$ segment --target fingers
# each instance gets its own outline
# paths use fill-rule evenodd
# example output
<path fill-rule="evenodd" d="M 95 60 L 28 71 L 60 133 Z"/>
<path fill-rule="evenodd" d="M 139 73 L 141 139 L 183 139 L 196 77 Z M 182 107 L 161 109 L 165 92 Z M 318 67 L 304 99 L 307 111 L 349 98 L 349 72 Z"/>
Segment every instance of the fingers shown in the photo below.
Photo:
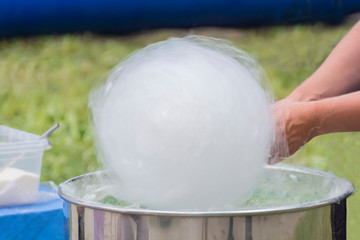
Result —
<path fill-rule="evenodd" d="M 278 156 L 269 155 L 268 162 L 266 162 L 270 165 L 273 165 L 285 159 L 286 158 L 281 158 Z"/>
<path fill-rule="evenodd" d="M 316 135 L 317 124 L 316 113 L 318 110 L 316 107 L 315 102 L 302 102 L 280 101 L 274 104 L 273 111 L 274 125 L 275 129 L 274 134 L 274 138 L 268 162 L 270 164 L 274 164 L 292 155 L 296 152 Z"/>
<path fill-rule="evenodd" d="M 271 165 L 281 161 L 289 156 L 289 150 L 286 132 L 284 117 L 284 109 L 285 111 L 287 104 L 288 106 L 288 102 L 284 100 L 275 103 L 272 107 L 273 122 L 274 126 L 273 139 L 269 157 L 267 163 Z"/>

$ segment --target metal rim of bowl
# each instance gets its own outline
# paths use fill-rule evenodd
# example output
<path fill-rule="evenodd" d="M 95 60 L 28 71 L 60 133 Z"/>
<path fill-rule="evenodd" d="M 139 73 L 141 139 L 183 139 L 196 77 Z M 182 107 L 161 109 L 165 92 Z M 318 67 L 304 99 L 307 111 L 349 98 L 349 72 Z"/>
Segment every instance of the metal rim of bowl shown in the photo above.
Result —
<path fill-rule="evenodd" d="M 315 201 L 307 203 L 295 205 L 288 205 L 276 207 L 254 208 L 236 210 L 212 211 L 193 211 L 159 210 L 143 209 L 120 207 L 90 201 L 86 202 L 76 198 L 69 196 L 62 191 L 62 185 L 72 182 L 87 176 L 90 176 L 95 173 L 88 173 L 70 179 L 60 184 L 58 190 L 59 197 L 72 204 L 93 209 L 120 213 L 124 214 L 143 215 L 172 216 L 170 217 L 211 217 L 244 216 L 265 215 L 289 212 L 303 211 L 336 203 L 348 197 L 354 193 L 354 187 L 348 180 L 338 178 L 340 177 L 334 176 L 334 177 L 340 180 L 348 182 L 350 187 L 340 195 L 325 200 Z M 276 169 L 316 175 L 323 176 L 330 174 L 319 170 L 282 164 L 278 164 L 275 166 L 266 166 L 266 168 Z"/>

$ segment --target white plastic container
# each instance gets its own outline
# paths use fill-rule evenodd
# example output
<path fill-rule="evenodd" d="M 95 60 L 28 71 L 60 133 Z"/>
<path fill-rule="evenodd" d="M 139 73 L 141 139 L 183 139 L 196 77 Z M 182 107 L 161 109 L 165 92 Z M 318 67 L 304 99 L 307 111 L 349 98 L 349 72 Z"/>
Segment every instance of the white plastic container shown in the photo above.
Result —
<path fill-rule="evenodd" d="M 38 197 L 38 191 L 40 180 L 41 167 L 43 154 L 44 150 L 51 148 L 51 146 L 47 138 L 40 138 L 40 136 L 14 129 L 4 126 L 0 126 L 0 206 L 7 206 L 32 203 L 36 201 Z"/>

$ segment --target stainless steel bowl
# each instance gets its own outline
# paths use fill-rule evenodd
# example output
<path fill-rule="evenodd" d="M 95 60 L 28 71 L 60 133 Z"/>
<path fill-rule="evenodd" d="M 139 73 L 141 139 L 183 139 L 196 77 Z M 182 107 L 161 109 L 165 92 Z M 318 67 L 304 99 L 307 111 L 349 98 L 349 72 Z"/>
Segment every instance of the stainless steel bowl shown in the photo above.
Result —
<path fill-rule="evenodd" d="M 271 180 L 273 176 L 282 175 L 300 179 L 297 188 L 290 194 L 302 194 L 302 188 L 308 193 L 314 193 L 314 197 L 295 203 L 283 199 L 283 205 L 277 205 L 272 202 L 267 207 L 266 202 L 261 207 L 254 205 L 242 206 L 235 210 L 213 211 L 173 211 L 124 207 L 119 207 L 94 201 L 84 200 L 81 195 L 89 193 L 97 187 L 99 177 L 103 172 L 91 173 L 71 179 L 59 185 L 59 194 L 64 200 L 65 230 L 65 239 L 108 239 L 131 240 L 241 240 L 267 240 L 298 239 L 311 240 L 326 239 L 341 240 L 346 239 L 346 198 L 354 192 L 353 186 L 346 179 L 341 179 L 327 173 L 315 170 L 283 165 L 276 166 L 266 167 L 266 171 L 270 179 L 268 184 L 277 184 L 275 180 Z M 322 191 L 321 183 L 325 183 L 332 193 L 326 198 L 316 196 L 316 191 Z M 279 191 L 285 196 L 290 189 L 279 186 Z"/>

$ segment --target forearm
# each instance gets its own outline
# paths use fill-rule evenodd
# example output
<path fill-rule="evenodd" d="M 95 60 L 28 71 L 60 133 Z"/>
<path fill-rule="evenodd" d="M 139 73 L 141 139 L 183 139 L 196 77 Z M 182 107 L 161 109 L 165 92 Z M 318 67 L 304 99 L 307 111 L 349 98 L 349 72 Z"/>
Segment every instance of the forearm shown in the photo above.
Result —
<path fill-rule="evenodd" d="M 355 91 L 360 90 L 360 21 L 352 29 L 339 43 L 334 49 L 328 57 L 313 75 L 312 75 L 302 84 L 289 95 L 288 99 L 295 101 L 311 101 L 340 95 Z"/>
<path fill-rule="evenodd" d="M 304 145 L 313 138 L 320 135 L 330 133 L 339 132 L 360 131 L 360 91 L 355 92 L 336 97 L 328 98 L 322 100 L 301 102 L 283 100 L 276 103 L 273 107 L 274 122 L 276 125 L 276 134 L 278 137 L 274 143 L 270 154 L 269 163 L 273 164 L 295 153 L 300 147 Z M 284 132 L 287 139 L 281 139 Z"/>
<path fill-rule="evenodd" d="M 320 101 L 312 102 L 313 106 L 311 111 L 316 114 L 317 121 L 317 126 L 315 126 L 314 133 L 315 136 L 324 134 L 328 133 L 341 132 L 360 131 L 360 91 L 340 96 L 321 100 Z"/>

